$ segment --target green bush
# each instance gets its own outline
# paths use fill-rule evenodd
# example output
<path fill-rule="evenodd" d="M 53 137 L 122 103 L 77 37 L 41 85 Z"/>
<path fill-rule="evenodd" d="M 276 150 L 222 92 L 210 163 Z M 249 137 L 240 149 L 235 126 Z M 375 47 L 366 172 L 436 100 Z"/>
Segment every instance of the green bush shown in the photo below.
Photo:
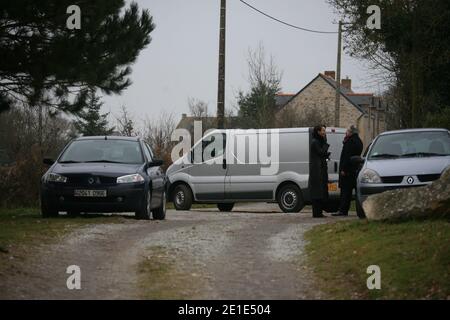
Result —
<path fill-rule="evenodd" d="M 39 189 L 40 179 L 46 169 L 42 163 L 41 154 L 39 148 L 32 147 L 28 155 L 19 157 L 13 164 L 6 166 L 0 168 L 0 176 L 2 177 L 0 180 L 0 207 L 31 206 L 36 206 L 39 202 Z"/>

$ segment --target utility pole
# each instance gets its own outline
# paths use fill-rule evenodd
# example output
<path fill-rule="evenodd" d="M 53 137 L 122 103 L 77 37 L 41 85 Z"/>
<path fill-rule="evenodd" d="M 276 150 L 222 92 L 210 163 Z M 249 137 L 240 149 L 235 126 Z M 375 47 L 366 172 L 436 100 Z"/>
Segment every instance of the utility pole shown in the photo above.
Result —
<path fill-rule="evenodd" d="M 217 129 L 224 129 L 224 120 L 225 86 L 225 53 L 226 23 L 226 0 L 221 0 L 220 11 L 220 23 L 219 56 L 218 81 L 218 90 L 217 113 Z"/>
<path fill-rule="evenodd" d="M 336 88 L 335 109 L 335 121 L 334 126 L 339 128 L 340 124 L 340 102 L 341 80 L 341 66 L 342 36 L 342 21 L 339 21 L 338 32 L 338 39 L 337 60 L 336 81 Z"/>

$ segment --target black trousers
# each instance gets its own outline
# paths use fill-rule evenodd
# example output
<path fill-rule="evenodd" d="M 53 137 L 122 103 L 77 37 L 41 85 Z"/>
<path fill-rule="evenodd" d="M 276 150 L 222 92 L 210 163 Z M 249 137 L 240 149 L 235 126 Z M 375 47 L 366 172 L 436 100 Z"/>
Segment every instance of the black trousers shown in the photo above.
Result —
<path fill-rule="evenodd" d="M 323 214 L 323 202 L 325 202 L 321 199 L 312 199 L 312 205 L 313 217 L 320 216 Z"/>
<path fill-rule="evenodd" d="M 347 186 L 342 188 L 341 187 L 340 200 L 340 210 L 339 210 L 341 213 L 348 214 L 348 210 L 349 211 L 352 198 L 352 193 L 354 188 L 355 190 L 355 187 L 351 186 Z"/>

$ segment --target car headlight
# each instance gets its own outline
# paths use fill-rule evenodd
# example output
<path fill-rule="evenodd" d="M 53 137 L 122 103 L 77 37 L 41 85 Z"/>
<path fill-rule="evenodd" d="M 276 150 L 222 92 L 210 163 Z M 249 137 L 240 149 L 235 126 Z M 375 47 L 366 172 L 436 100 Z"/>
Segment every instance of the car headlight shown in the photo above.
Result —
<path fill-rule="evenodd" d="M 48 173 L 45 180 L 47 182 L 53 182 L 66 183 L 67 181 L 67 177 L 54 173 Z"/>
<path fill-rule="evenodd" d="M 382 182 L 380 177 L 376 171 L 370 169 L 366 169 L 362 172 L 360 180 L 361 183 L 380 183 Z"/>
<path fill-rule="evenodd" d="M 139 183 L 144 181 L 144 178 L 139 174 L 130 174 L 132 175 L 128 175 L 122 176 L 117 178 L 117 182 L 118 184 L 123 183 Z"/>

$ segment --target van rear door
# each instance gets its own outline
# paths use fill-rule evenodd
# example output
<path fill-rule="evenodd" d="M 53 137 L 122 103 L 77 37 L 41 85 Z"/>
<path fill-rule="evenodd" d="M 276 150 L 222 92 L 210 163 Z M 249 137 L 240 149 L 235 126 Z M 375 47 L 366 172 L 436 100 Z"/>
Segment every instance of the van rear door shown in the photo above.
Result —
<path fill-rule="evenodd" d="M 327 137 L 327 141 L 330 146 L 329 149 L 330 155 L 330 159 L 328 162 L 327 160 L 329 181 L 331 183 L 336 183 L 336 187 L 339 177 L 339 166 L 340 158 L 342 150 L 342 143 L 345 136 L 344 129 L 328 128 L 326 130 Z M 310 144 L 312 140 L 312 136 L 313 128 L 310 128 Z M 330 186 L 331 190 L 335 186 Z M 335 191 L 334 189 L 329 191 Z"/>
<path fill-rule="evenodd" d="M 331 152 L 330 156 L 330 160 L 328 161 L 328 165 L 329 183 L 336 183 L 336 186 L 339 179 L 339 171 L 338 173 L 339 168 L 340 158 L 342 150 L 345 134 L 342 130 L 338 131 L 332 128 L 327 128 L 327 141 L 330 146 L 328 151 Z M 335 186 L 332 185 L 330 191 L 338 191 L 334 190 Z"/>

